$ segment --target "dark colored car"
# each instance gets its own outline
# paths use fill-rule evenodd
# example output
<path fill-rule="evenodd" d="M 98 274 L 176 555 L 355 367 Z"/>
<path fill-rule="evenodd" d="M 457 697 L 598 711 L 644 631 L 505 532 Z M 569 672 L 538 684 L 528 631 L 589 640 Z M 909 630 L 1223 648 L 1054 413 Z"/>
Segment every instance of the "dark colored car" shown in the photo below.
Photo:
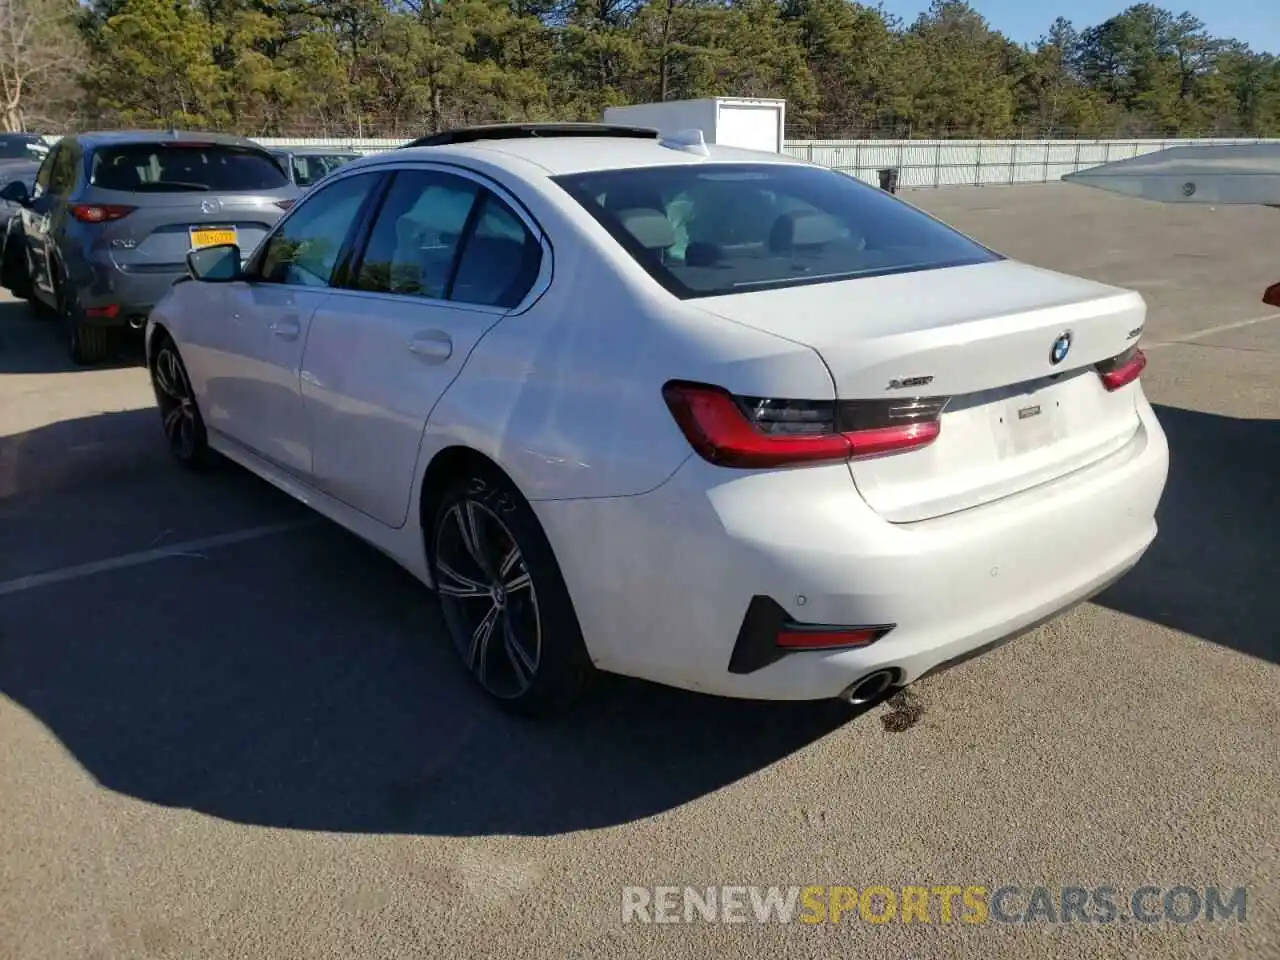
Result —
<path fill-rule="evenodd" d="M 31 133 L 5 133 L 0 135 L 0 162 L 13 160 L 24 161 L 29 161 L 37 157 L 31 148 L 40 145 L 42 141 L 42 135 Z"/>
<path fill-rule="evenodd" d="M 235 242 L 249 254 L 301 193 L 267 149 L 241 137 L 207 133 L 129 131 L 68 135 L 59 140 L 39 167 L 32 191 L 16 180 L 0 189 L 0 199 L 21 205 L 21 228 L 26 252 L 24 276 L 6 278 L 25 286 L 34 307 L 63 321 L 68 329 L 72 358 L 83 365 L 102 361 L 110 352 L 114 331 L 143 328 L 150 310 L 177 278 L 187 275 L 186 254 L 194 248 Z"/>
<path fill-rule="evenodd" d="M 305 190 L 335 170 L 354 160 L 358 159 L 363 155 L 357 152 L 318 147 L 273 148 L 272 152 L 286 169 L 295 184 Z"/>

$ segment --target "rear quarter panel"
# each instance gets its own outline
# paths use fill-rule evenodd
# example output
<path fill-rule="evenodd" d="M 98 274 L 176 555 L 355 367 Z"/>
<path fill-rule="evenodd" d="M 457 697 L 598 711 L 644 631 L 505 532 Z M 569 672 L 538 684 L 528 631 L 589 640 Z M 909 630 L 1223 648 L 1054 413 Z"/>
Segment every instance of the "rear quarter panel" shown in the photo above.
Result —
<path fill-rule="evenodd" d="M 711 315 L 671 296 L 644 273 L 601 226 L 542 175 L 522 184 L 497 169 L 489 174 L 522 199 L 553 245 L 553 277 L 547 292 L 523 313 L 508 315 L 479 342 L 462 371 L 435 407 L 425 428 L 420 464 L 423 471 L 437 453 L 453 445 L 475 448 L 503 466 L 530 501 L 645 494 L 664 483 L 693 452 L 664 403 L 661 387 L 672 378 L 714 383 L 744 394 L 834 398 L 834 386 L 824 364 L 812 348 Z"/>

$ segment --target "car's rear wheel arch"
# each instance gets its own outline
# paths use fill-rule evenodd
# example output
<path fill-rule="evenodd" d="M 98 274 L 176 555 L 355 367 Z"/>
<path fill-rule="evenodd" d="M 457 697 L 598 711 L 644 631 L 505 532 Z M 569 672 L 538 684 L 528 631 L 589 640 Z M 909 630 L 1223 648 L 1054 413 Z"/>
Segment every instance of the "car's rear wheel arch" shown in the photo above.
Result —
<path fill-rule="evenodd" d="M 419 505 L 419 515 L 425 543 L 430 544 L 436 507 L 444 493 L 460 478 L 481 473 L 500 476 L 518 490 L 518 486 L 496 462 L 473 448 L 459 445 L 448 447 L 436 453 L 424 474 Z"/>
<path fill-rule="evenodd" d="M 461 653 L 473 625 L 456 623 L 447 604 L 457 603 L 455 589 L 466 577 L 442 578 L 443 570 L 463 570 L 455 543 L 450 547 L 451 522 L 477 513 L 488 514 L 503 533 L 515 562 L 511 569 L 525 572 L 508 585 L 507 597 L 515 597 L 517 580 L 538 599 L 533 609 L 539 640 L 532 684 L 514 695 L 498 697 L 505 707 L 526 714 L 547 714 L 562 710 L 589 686 L 594 671 L 577 616 L 554 550 L 538 517 L 515 483 L 493 460 L 472 448 L 457 446 L 440 451 L 429 465 L 422 483 L 419 510 L 426 562 L 438 592 L 450 635 Z M 504 596 L 505 573 L 498 576 L 495 609 L 510 606 Z M 469 670 L 485 685 L 483 669 L 476 673 L 475 664 L 480 658 L 463 657 Z M 498 569 L 497 562 L 482 566 L 489 571 Z M 441 550 L 441 566 L 437 567 L 436 549 Z"/>

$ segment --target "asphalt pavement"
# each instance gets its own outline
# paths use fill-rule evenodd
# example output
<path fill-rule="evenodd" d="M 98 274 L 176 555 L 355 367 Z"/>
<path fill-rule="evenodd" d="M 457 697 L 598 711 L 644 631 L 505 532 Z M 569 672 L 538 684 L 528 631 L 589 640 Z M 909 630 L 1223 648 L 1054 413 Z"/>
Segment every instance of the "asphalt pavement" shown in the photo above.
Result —
<path fill-rule="evenodd" d="M 234 467 L 192 477 L 169 462 L 144 371 L 133 358 L 90 371 L 71 368 L 55 328 L 14 302 L 0 303 L 0 957 L 10 960 L 189 958 L 664 957 L 877 957 L 928 960 L 1125 957 L 1280 958 L 1280 312 L 1259 302 L 1264 287 L 1280 278 L 1280 211 L 1154 205 L 1061 185 L 919 191 L 904 196 L 1002 251 L 1037 264 L 1139 289 L 1149 300 L 1147 390 L 1170 437 L 1173 464 L 1156 543 L 1138 569 L 1101 597 L 998 650 L 919 684 L 906 696 L 858 715 L 838 705 L 758 704 L 716 700 L 618 678 L 570 722 L 534 726 L 503 717 L 470 686 L 443 638 L 431 596 L 386 558 Z M 808 885 L 1021 888 L 1116 887 L 1124 916 L 1128 892 L 1144 886 L 1247 889 L 1245 920 L 995 923 L 871 923 L 854 912 L 839 923 L 622 923 L 623 888 Z"/>

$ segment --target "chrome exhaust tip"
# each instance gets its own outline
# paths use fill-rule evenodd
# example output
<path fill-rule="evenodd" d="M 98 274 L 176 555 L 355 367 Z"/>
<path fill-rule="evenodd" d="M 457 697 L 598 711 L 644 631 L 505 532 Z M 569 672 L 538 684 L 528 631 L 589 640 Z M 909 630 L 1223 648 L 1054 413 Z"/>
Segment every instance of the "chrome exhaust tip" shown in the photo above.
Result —
<path fill-rule="evenodd" d="M 885 669 L 873 673 L 857 681 L 844 691 L 840 698 L 854 706 L 864 705 L 874 701 L 885 693 L 894 683 L 896 676 L 895 670 Z"/>
<path fill-rule="evenodd" d="M 130 328 L 136 331 L 141 330 L 145 327 L 147 321 L 146 317 L 138 316 L 134 316 L 129 319 L 128 324 Z"/>

